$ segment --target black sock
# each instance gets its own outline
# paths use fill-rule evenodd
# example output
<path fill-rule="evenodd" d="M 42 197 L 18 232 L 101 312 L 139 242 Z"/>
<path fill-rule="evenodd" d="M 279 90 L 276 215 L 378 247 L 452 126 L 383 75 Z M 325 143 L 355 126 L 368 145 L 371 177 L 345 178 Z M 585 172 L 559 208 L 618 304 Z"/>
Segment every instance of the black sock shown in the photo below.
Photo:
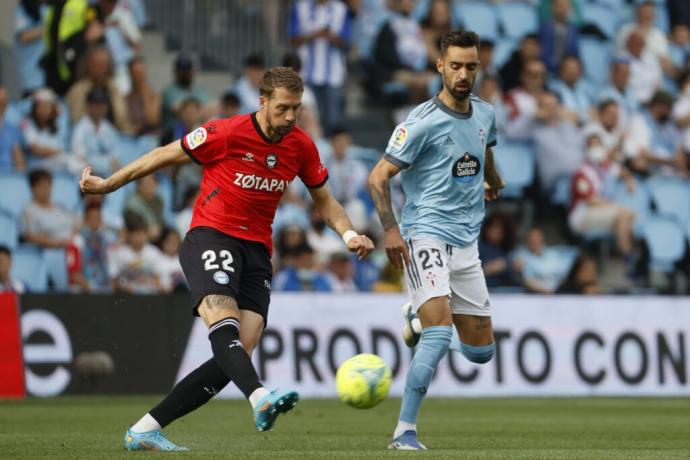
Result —
<path fill-rule="evenodd" d="M 239 320 L 232 318 L 226 318 L 213 324 L 209 328 L 209 339 L 211 343 L 214 357 L 220 367 L 225 373 L 237 386 L 248 399 L 254 390 L 262 387 L 252 362 L 239 340 Z"/>
<path fill-rule="evenodd" d="M 230 380 L 219 366 L 214 358 L 211 358 L 180 381 L 164 399 L 148 413 L 163 427 L 203 405 L 228 384 Z"/>

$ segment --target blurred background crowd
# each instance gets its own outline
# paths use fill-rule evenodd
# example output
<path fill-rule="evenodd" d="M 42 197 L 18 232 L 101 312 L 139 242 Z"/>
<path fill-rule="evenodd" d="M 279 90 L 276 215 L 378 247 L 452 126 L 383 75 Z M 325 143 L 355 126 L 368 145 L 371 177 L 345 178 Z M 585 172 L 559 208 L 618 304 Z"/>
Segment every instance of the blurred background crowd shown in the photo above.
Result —
<path fill-rule="evenodd" d="M 435 95 L 441 86 L 436 67 L 442 33 L 459 27 L 481 34 L 480 69 L 473 92 L 495 107 L 499 135 L 495 158 L 508 185 L 500 201 L 489 205 L 480 240 L 480 254 L 491 291 L 584 294 L 621 293 L 688 293 L 690 266 L 690 2 L 686 0 L 631 1 L 627 0 L 299 0 L 92 0 L 20 0 L 4 22 L 12 30 L 13 48 L 0 54 L 1 79 L 0 94 L 0 290 L 33 291 L 164 293 L 187 289 L 176 254 L 189 225 L 201 175 L 195 164 L 167 169 L 104 197 L 80 195 L 76 178 L 86 164 L 103 177 L 155 147 L 176 140 L 209 119 L 257 111 L 260 77 L 267 67 L 286 64 L 301 72 L 306 84 L 299 124 L 312 136 L 329 171 L 329 188 L 350 214 L 357 231 L 371 235 L 380 249 L 364 262 L 345 252 L 342 240 L 311 207 L 307 191 L 297 180 L 284 196 L 274 224 L 274 291 L 395 292 L 404 290 L 402 275 L 389 265 L 382 250 L 382 232 L 366 187 L 367 172 L 380 159 L 392 130 L 415 105 Z M 393 184 L 393 203 L 398 210 L 405 201 L 398 183 Z M 161 70 L 160 57 L 172 56 Z"/>

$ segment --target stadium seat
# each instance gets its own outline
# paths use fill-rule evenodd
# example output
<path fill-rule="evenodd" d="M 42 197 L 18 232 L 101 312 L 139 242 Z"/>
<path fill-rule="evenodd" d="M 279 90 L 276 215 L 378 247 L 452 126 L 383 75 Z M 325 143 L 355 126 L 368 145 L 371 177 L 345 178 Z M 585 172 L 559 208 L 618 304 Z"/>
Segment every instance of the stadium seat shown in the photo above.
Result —
<path fill-rule="evenodd" d="M 538 29 L 538 19 L 536 9 L 527 3 L 514 1 L 516 2 L 497 3 L 496 7 L 497 15 L 504 35 L 512 38 L 519 39 L 527 34 L 536 32 Z"/>
<path fill-rule="evenodd" d="M 583 64 L 584 72 L 586 78 L 595 85 L 604 85 L 608 81 L 609 75 L 609 61 L 612 51 L 612 47 L 610 43 L 604 42 L 596 39 L 585 37 L 581 37 L 579 45 L 579 54 Z"/>
<path fill-rule="evenodd" d="M 658 214 L 673 217 L 684 227 L 690 220 L 690 192 L 685 182 L 680 179 L 667 177 L 658 177 L 647 180 L 647 183 L 655 206 Z"/>
<path fill-rule="evenodd" d="M 468 0 L 453 4 L 453 16 L 455 23 L 460 24 L 463 28 L 474 31 L 479 34 L 481 38 L 495 40 L 498 38 L 498 19 L 494 6 L 483 1 L 471 0 Z"/>
<path fill-rule="evenodd" d="M 34 246 L 20 245 L 12 252 L 12 266 L 11 273 L 12 277 L 23 282 L 27 287 L 30 292 L 36 293 L 47 292 L 48 284 L 47 270 L 42 251 Z"/>
<path fill-rule="evenodd" d="M 51 248 L 43 250 L 43 256 L 48 277 L 54 290 L 61 292 L 67 291 L 68 287 L 68 277 L 67 268 L 66 253 L 63 248 Z"/>
<path fill-rule="evenodd" d="M 53 173 L 53 180 L 51 197 L 53 202 L 62 206 L 71 212 L 78 212 L 81 201 L 81 197 L 77 178 L 67 173 Z"/>
<path fill-rule="evenodd" d="M 634 190 L 631 194 L 627 189 L 627 185 L 622 181 L 620 181 L 615 184 L 612 194 L 612 200 L 617 203 L 625 206 L 634 211 L 636 215 L 635 220 L 634 234 L 638 237 L 642 237 L 643 228 L 652 211 L 651 207 L 652 201 L 650 193 L 646 183 L 642 181 L 638 181 Z"/>
<path fill-rule="evenodd" d="M 589 23 L 595 25 L 610 39 L 615 39 L 617 30 L 619 25 L 619 18 L 618 16 L 612 7 L 601 4 L 594 3 L 590 3 L 581 9 L 584 23 Z"/>
<path fill-rule="evenodd" d="M 0 245 L 13 249 L 17 246 L 19 237 L 19 231 L 16 219 L 8 212 L 0 210 Z"/>
<path fill-rule="evenodd" d="M 31 200 L 31 192 L 27 176 L 22 173 L 8 172 L 10 173 L 0 173 L 0 208 L 7 211 L 16 218 L 20 217 L 24 209 Z"/>
<path fill-rule="evenodd" d="M 552 192 L 550 200 L 552 204 L 563 206 L 567 208 L 570 206 L 571 194 L 571 179 L 569 176 L 565 176 L 558 179 L 556 183 Z"/>
<path fill-rule="evenodd" d="M 674 267 L 674 263 L 678 261 L 684 256 L 685 250 L 685 239 L 683 230 L 679 224 L 671 218 L 662 216 L 651 216 L 646 223 L 644 229 L 644 238 L 650 252 L 651 269 L 661 270 L 667 272 L 672 272 Z"/>
<path fill-rule="evenodd" d="M 495 153 L 494 157 L 498 168 L 506 184 L 506 188 L 502 192 L 503 197 L 516 198 L 522 197 L 523 190 L 533 183 L 535 170 L 535 162 L 533 150 L 528 144 L 512 143 L 498 144 L 494 149 Z"/>
<path fill-rule="evenodd" d="M 174 208 L 174 197 L 172 181 L 169 176 L 161 174 L 157 176 L 158 180 L 158 191 L 163 201 L 163 215 L 166 225 L 174 228 L 176 224 L 175 222 L 176 216 L 173 210 Z"/>

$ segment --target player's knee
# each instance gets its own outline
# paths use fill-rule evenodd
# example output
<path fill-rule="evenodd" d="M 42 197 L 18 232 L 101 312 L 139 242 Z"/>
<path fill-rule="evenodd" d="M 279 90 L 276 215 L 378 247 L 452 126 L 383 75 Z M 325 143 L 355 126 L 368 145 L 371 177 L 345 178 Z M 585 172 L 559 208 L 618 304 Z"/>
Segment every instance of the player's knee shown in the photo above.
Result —
<path fill-rule="evenodd" d="M 469 345 L 465 343 L 461 342 L 461 352 L 465 358 L 474 363 L 483 364 L 491 360 L 495 352 L 495 343 L 483 346 L 477 346 Z"/>

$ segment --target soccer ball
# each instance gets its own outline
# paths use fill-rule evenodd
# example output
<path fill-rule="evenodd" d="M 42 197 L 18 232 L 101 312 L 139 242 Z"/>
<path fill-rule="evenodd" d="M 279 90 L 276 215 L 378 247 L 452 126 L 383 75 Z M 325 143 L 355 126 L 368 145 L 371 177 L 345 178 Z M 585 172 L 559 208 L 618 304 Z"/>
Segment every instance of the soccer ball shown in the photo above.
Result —
<path fill-rule="evenodd" d="M 386 398 L 392 381 L 392 373 L 390 367 L 378 356 L 374 354 L 359 354 L 345 361 L 339 368 L 336 374 L 336 387 L 341 401 L 353 407 L 361 409 L 368 409 L 377 405 Z"/>

